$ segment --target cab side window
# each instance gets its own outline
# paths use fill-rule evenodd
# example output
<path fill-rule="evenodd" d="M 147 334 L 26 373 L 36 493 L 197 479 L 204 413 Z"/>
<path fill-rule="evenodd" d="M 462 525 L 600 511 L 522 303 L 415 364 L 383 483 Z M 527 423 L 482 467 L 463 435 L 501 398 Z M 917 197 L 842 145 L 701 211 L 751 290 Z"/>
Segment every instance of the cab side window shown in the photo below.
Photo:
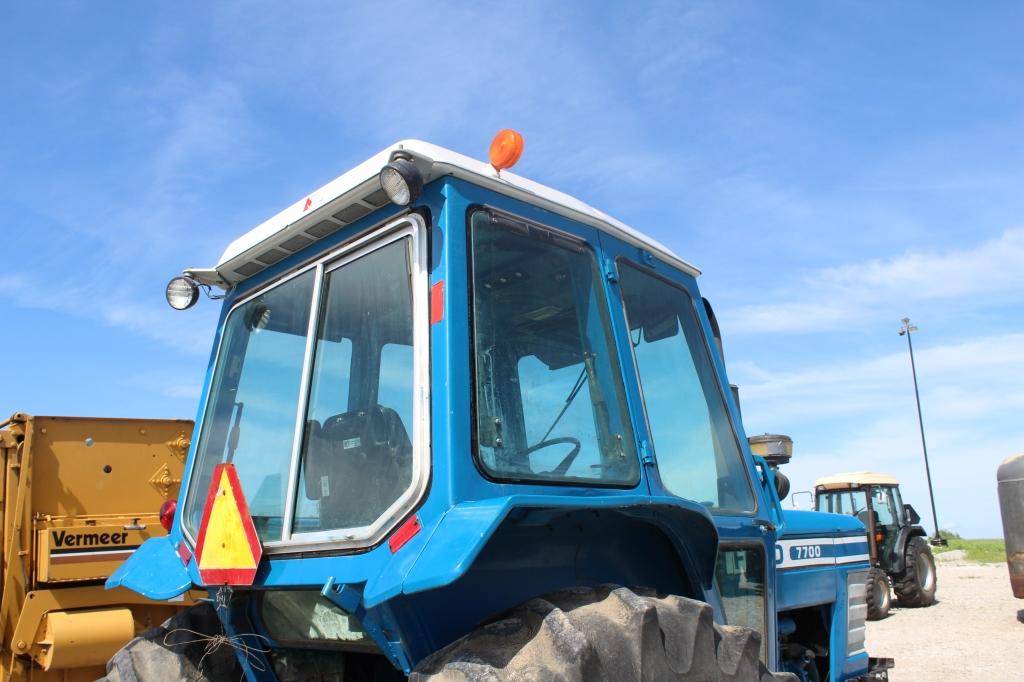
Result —
<path fill-rule="evenodd" d="M 891 494 L 891 489 L 880 487 L 873 488 L 874 497 L 872 505 L 878 516 L 877 522 L 882 525 L 887 526 L 891 526 L 895 525 L 896 516 Z"/>
<path fill-rule="evenodd" d="M 762 661 L 767 661 L 767 644 L 765 586 L 766 569 L 763 549 L 759 547 L 724 547 L 720 549 L 716 565 L 715 578 L 722 601 L 726 624 L 748 627 L 760 633 L 762 638 L 760 656 Z"/>
<path fill-rule="evenodd" d="M 620 267 L 620 282 L 636 365 L 645 402 L 647 417 L 662 480 L 669 492 L 714 508 L 741 511 L 754 509 L 754 498 L 740 450 L 691 296 L 683 289 L 623 262 Z"/>
<path fill-rule="evenodd" d="M 414 378 L 413 353 L 413 305 L 408 237 L 388 244 L 329 270 L 325 276 L 301 456 L 300 481 L 292 533 L 302 533 L 368 527 L 385 514 L 412 484 Z"/>

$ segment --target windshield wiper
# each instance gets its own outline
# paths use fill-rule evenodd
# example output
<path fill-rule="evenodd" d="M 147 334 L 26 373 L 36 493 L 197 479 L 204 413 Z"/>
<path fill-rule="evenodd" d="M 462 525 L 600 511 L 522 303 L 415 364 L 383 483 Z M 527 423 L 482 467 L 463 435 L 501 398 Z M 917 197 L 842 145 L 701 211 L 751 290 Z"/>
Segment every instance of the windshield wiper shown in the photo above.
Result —
<path fill-rule="evenodd" d="M 584 362 L 584 366 L 568 396 L 563 407 L 549 428 L 539 442 L 544 442 L 553 430 L 572 403 L 587 380 L 587 366 Z"/>

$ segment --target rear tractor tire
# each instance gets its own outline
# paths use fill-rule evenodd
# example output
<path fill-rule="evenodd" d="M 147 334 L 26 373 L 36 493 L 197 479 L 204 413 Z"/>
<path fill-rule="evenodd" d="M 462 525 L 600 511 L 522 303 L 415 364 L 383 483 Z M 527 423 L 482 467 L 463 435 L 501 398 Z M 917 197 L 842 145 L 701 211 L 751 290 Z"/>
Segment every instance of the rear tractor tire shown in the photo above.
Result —
<path fill-rule="evenodd" d="M 531 600 L 483 626 L 419 662 L 409 682 L 631 682 L 636 681 L 767 682 L 796 681 L 794 674 L 769 672 L 759 660 L 760 635 L 749 628 L 716 625 L 709 604 L 677 596 L 657 597 L 614 586 L 564 590 Z"/>
<path fill-rule="evenodd" d="M 142 633 L 119 650 L 107 663 L 107 675 L 98 682 L 163 682 L 169 680 L 193 682 L 210 682 L 241 679 L 242 672 L 233 649 L 230 645 L 210 646 L 210 638 L 221 634 L 223 630 L 215 610 L 209 603 L 201 602 L 180 612 L 159 626 Z"/>
<path fill-rule="evenodd" d="M 867 619 L 874 621 L 881 620 L 888 617 L 891 605 L 891 598 L 889 580 L 887 574 L 881 568 L 875 567 L 869 571 L 866 586 Z"/>
<path fill-rule="evenodd" d="M 901 606 L 910 607 L 926 607 L 934 604 L 937 585 L 937 578 L 935 562 L 930 548 L 923 538 L 915 536 L 907 543 L 904 570 L 899 576 L 895 576 L 893 582 L 895 591 Z"/>

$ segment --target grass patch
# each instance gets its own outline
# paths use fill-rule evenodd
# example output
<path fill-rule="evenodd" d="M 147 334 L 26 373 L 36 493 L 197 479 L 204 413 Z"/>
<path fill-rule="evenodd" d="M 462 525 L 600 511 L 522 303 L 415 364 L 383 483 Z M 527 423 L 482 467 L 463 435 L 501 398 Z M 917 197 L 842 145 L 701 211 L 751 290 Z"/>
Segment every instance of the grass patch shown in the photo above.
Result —
<path fill-rule="evenodd" d="M 1002 563 L 1006 561 L 1005 544 L 1003 539 L 967 539 L 949 536 L 943 532 L 943 536 L 948 538 L 948 547 L 932 547 L 933 553 L 938 554 L 953 550 L 965 550 L 967 560 L 983 563 Z"/>

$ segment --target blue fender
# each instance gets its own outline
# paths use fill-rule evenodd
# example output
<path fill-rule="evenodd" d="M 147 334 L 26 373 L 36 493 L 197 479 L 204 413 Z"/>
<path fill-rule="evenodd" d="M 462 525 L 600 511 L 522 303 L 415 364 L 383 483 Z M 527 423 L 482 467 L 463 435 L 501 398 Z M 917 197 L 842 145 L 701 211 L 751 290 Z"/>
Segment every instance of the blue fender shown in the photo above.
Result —
<path fill-rule="evenodd" d="M 564 496 L 514 495 L 456 504 L 448 509 L 433 528 L 414 560 L 406 568 L 400 585 L 396 584 L 394 571 L 383 571 L 368 581 L 363 594 L 365 608 L 372 608 L 400 593 L 411 594 L 435 589 L 453 583 L 465 574 L 496 531 L 515 512 L 527 511 L 534 514 L 557 514 L 578 509 L 607 509 L 656 525 L 667 535 L 684 561 L 692 568 L 699 583 L 707 589 L 711 586 L 717 552 L 718 535 L 710 513 L 701 505 L 672 497 L 622 496 Z"/>
<path fill-rule="evenodd" d="M 192 587 L 192 581 L 169 536 L 147 539 L 107 580 L 104 587 L 109 590 L 118 587 L 125 587 L 149 599 L 165 601 L 181 595 Z"/>
<path fill-rule="evenodd" d="M 680 556 L 693 572 L 697 582 L 706 589 L 711 585 L 717 552 L 718 534 L 710 514 L 702 505 L 672 497 L 624 496 L 566 496 L 514 495 L 456 504 L 446 511 L 435 524 L 425 524 L 423 536 L 414 538 L 405 551 L 392 556 L 384 550 L 348 558 L 347 566 L 363 568 L 353 573 L 366 575 L 362 601 L 365 608 L 372 608 L 396 596 L 427 591 L 451 584 L 463 576 L 494 534 L 513 514 L 554 515 L 571 511 L 599 508 L 617 512 L 659 527 L 672 542 Z M 166 600 L 180 595 L 193 586 L 193 580 L 178 554 L 170 536 L 148 539 L 106 582 L 107 589 L 123 586 L 151 599 Z M 294 569 L 304 574 L 321 572 L 294 559 L 268 563 L 265 558 L 257 583 L 269 586 L 304 583 L 297 574 L 292 581 L 279 574 Z M 339 582 L 360 582 L 358 575 L 347 576 L 343 573 L 333 578 Z M 318 557 L 304 560 L 311 563 L 335 563 L 336 558 Z M 368 562 L 386 556 L 387 560 Z"/>

